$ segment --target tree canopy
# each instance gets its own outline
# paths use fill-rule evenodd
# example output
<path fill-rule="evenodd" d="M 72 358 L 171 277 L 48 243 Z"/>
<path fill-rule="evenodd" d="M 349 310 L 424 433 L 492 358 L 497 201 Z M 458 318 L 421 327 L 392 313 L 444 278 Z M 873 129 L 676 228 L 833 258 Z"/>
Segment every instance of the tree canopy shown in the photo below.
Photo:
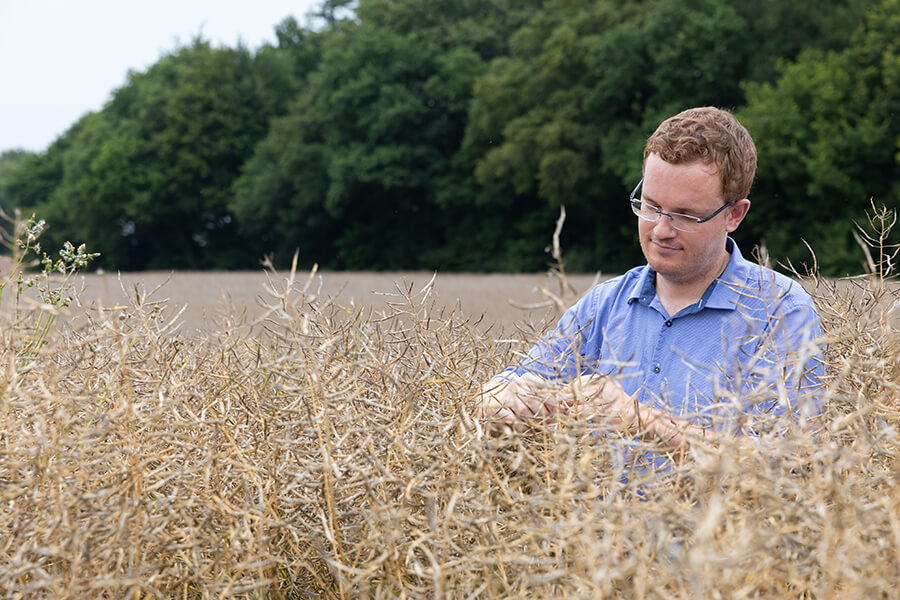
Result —
<path fill-rule="evenodd" d="M 49 243 L 88 241 L 106 269 L 249 268 L 268 253 L 284 264 L 298 248 L 302 263 L 349 269 L 539 270 L 549 260 L 544 250 L 561 204 L 570 213 L 562 241 L 572 270 L 622 271 L 641 260 L 627 194 L 640 176 L 642 143 L 662 119 L 692 105 L 716 105 L 735 111 L 754 137 L 761 157 L 750 216 L 738 232 L 739 242 L 750 247 L 764 240 L 772 257 L 783 261 L 808 262 L 807 241 L 826 275 L 858 271 L 862 255 L 852 240 L 853 221 L 863 221 L 870 199 L 897 208 L 900 137 L 897 42 L 900 37 L 900 1 L 826 0 L 817 4 L 724 0 L 324 0 L 315 29 L 288 18 L 275 26 L 277 43 L 256 49 L 216 47 L 201 39 L 173 50 L 144 72 L 133 72 L 99 112 L 86 114 L 42 153 L 7 152 L 0 156 L 0 207 L 36 210 L 50 223 Z"/>

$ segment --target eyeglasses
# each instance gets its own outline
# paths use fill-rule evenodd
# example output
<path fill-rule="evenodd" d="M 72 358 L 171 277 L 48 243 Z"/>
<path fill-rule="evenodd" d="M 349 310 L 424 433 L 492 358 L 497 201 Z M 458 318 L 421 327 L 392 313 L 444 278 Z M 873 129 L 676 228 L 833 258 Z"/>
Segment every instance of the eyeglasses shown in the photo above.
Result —
<path fill-rule="evenodd" d="M 643 182 L 643 177 L 632 192 L 630 196 L 630 203 L 634 214 L 643 219 L 650 222 L 656 222 L 663 215 L 669 218 L 670 225 L 676 230 L 689 233 L 698 231 L 700 229 L 699 225 L 712 219 L 732 203 L 729 200 L 718 209 L 707 217 L 703 218 L 677 213 L 670 213 L 662 211 L 659 207 L 654 206 L 636 197 Z"/>

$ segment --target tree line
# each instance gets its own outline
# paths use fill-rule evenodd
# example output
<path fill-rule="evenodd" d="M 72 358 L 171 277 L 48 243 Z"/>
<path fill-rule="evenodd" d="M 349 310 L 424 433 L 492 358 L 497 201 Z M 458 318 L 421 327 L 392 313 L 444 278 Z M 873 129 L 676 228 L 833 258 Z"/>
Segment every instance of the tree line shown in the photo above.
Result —
<path fill-rule="evenodd" d="M 569 215 L 561 240 L 570 270 L 620 272 L 642 260 L 627 195 L 640 177 L 642 143 L 662 119 L 690 106 L 715 105 L 732 109 L 752 133 L 759 150 L 759 173 L 750 196 L 754 206 L 736 236 L 746 252 L 763 241 L 773 259 L 811 263 L 808 241 L 824 274 L 859 273 L 863 256 L 853 237 L 854 222 L 864 222 L 871 200 L 897 209 L 900 183 L 900 0 L 825 0 L 815 3 L 755 0 L 324 0 L 310 26 L 289 17 L 275 27 L 277 42 L 252 51 L 245 47 L 216 47 L 199 38 L 168 53 L 144 72 L 132 72 L 101 110 L 84 115 L 43 152 L 7 151 L 0 156 L 0 206 L 38 212 L 49 224 L 44 247 L 87 241 L 106 269 L 252 269 L 265 254 L 284 265 L 298 249 L 301 262 L 336 269 L 432 269 L 470 271 L 541 271 L 549 259 L 545 249 L 561 204 Z"/>

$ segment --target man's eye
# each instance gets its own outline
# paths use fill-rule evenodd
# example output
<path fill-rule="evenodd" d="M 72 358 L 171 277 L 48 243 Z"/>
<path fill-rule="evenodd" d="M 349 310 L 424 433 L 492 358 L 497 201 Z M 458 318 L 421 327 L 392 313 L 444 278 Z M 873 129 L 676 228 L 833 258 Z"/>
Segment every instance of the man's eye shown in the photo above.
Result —
<path fill-rule="evenodd" d="M 692 222 L 697 220 L 696 218 L 689 215 L 682 214 L 678 213 L 673 213 L 672 216 L 677 219 L 684 221 L 692 221 Z"/>

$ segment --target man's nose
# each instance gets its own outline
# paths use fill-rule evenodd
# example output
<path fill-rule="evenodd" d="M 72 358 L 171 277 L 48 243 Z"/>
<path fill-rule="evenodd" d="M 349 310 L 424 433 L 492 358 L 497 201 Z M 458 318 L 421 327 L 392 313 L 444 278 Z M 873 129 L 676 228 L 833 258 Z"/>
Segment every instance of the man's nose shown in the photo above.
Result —
<path fill-rule="evenodd" d="M 672 220 L 668 215 L 660 214 L 658 219 L 654 224 L 653 230 L 655 235 L 662 238 L 675 237 L 677 230 L 672 225 Z"/>

